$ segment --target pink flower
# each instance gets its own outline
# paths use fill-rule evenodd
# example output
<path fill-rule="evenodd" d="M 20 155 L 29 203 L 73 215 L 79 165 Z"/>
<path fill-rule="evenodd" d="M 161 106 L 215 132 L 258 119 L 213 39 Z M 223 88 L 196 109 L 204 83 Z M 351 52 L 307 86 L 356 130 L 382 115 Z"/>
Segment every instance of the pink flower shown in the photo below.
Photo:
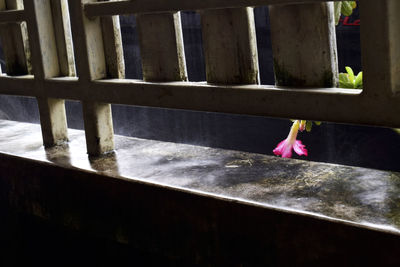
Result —
<path fill-rule="evenodd" d="M 290 132 L 287 138 L 278 144 L 276 148 L 273 151 L 274 154 L 279 156 L 280 155 L 285 158 L 291 158 L 292 156 L 292 148 L 299 156 L 303 155 L 307 156 L 307 151 L 305 147 L 300 140 L 296 140 L 299 129 L 300 124 L 298 120 L 296 120 L 293 124 L 291 128 Z"/>

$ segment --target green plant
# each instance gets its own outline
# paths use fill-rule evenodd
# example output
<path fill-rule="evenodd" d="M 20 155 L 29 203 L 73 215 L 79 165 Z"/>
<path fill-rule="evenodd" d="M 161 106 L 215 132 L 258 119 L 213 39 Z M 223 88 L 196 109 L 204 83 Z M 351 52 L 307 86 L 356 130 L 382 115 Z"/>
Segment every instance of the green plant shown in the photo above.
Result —
<path fill-rule="evenodd" d="M 353 68 L 347 67 L 346 68 L 347 73 L 340 73 L 339 76 L 339 87 L 341 88 L 358 89 L 362 89 L 363 83 L 363 76 L 362 72 L 359 72 L 356 77 L 352 69 Z"/>
<path fill-rule="evenodd" d="M 339 2 L 335 2 L 334 5 L 334 10 L 336 26 L 339 22 L 340 18 L 341 15 L 346 16 L 350 16 L 353 12 L 353 11 L 357 6 L 356 1 L 343 1 Z"/>

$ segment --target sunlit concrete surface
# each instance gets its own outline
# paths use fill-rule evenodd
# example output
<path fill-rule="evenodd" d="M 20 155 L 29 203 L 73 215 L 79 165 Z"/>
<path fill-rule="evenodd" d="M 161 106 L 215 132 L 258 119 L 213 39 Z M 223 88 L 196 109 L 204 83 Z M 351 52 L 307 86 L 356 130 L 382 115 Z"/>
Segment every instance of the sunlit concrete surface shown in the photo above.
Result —
<path fill-rule="evenodd" d="M 210 194 L 266 206 L 297 212 L 313 213 L 310 216 L 324 216 L 344 220 L 394 233 L 400 233 L 400 173 L 354 167 L 281 158 L 243 152 L 149 140 L 116 136 L 116 152 L 100 158 L 89 158 L 86 153 L 84 131 L 69 130 L 69 143 L 64 146 L 47 149 L 43 147 L 39 125 L 6 121 L 0 123 L 0 152 L 71 168 L 77 168 L 99 173 L 113 177 L 121 177 L 190 190 L 203 194 Z"/>

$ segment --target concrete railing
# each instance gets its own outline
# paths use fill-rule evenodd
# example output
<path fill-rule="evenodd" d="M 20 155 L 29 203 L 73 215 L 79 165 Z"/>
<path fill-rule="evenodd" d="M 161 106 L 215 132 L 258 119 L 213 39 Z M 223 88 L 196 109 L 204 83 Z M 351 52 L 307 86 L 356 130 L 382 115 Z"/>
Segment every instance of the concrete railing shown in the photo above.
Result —
<path fill-rule="evenodd" d="M 400 12 L 400 1 L 394 0 L 366 0 L 361 1 L 361 22 L 362 67 L 364 74 L 364 90 L 337 89 L 337 54 L 332 2 L 317 0 L 168 0 L 104 1 L 0 0 L 1 39 L 6 59 L 6 74 L 0 75 L 0 94 L 31 96 L 38 98 L 44 144 L 50 146 L 64 142 L 68 139 L 64 99 L 82 101 L 88 154 L 97 155 L 114 149 L 113 126 L 110 103 L 254 115 L 294 118 L 395 127 L 400 127 L 400 76 L 396 74 L 400 68 L 400 21 L 395 18 Z M 187 78 L 180 15 L 180 10 L 197 10 L 201 14 L 207 82 L 189 82 Z M 259 85 L 259 73 L 254 19 L 251 7 L 265 5 L 270 6 L 271 34 L 277 85 Z M 143 69 L 143 80 L 124 80 L 124 64 L 120 29 L 118 17 L 111 17 L 119 14 L 135 14 L 137 19 Z M 309 19 L 311 13 L 313 21 Z"/>

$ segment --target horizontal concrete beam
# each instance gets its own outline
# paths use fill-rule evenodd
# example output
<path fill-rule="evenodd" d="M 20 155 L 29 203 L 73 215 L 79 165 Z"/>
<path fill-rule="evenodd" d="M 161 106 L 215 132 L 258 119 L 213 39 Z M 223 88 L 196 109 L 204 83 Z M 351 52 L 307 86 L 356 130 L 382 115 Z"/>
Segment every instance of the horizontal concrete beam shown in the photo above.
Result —
<path fill-rule="evenodd" d="M 31 85 L 34 77 L 30 76 L 22 78 L 10 78 L 6 76 L 0 76 L 0 83 L 4 85 L 0 89 L 0 94 L 35 96 L 43 93 L 48 97 L 83 101 L 88 100 L 107 103 L 157 107 L 238 114 L 287 118 L 296 118 L 344 123 L 360 124 L 400 128 L 400 104 L 399 106 L 400 96 L 393 96 L 386 98 L 376 98 L 366 94 L 359 90 L 332 88 L 316 88 L 302 89 L 284 88 L 267 85 L 239 85 L 235 86 L 211 85 L 204 82 L 176 82 L 156 83 L 146 82 L 139 80 L 115 79 L 92 81 L 85 87 L 80 87 L 78 78 L 74 77 L 53 78 L 45 80 L 42 85 L 45 91 L 35 92 Z M 94 90 L 97 94 L 91 94 Z"/>
<path fill-rule="evenodd" d="M 0 11 L 0 25 L 1 23 L 20 22 L 25 21 L 26 19 L 24 10 L 3 10 L 5 11 Z"/>
<path fill-rule="evenodd" d="M 143 13 L 155 13 L 173 11 L 198 10 L 229 8 L 250 7 L 255 6 L 288 4 L 325 2 L 332 1 L 341 1 L 339 0 L 193 0 L 189 1 L 183 0 L 171 0 L 167 1 L 163 0 L 141 0 L 137 1 L 119 1 L 107 2 L 89 3 L 84 6 L 85 14 L 90 17 L 95 16 L 104 16 Z"/>

